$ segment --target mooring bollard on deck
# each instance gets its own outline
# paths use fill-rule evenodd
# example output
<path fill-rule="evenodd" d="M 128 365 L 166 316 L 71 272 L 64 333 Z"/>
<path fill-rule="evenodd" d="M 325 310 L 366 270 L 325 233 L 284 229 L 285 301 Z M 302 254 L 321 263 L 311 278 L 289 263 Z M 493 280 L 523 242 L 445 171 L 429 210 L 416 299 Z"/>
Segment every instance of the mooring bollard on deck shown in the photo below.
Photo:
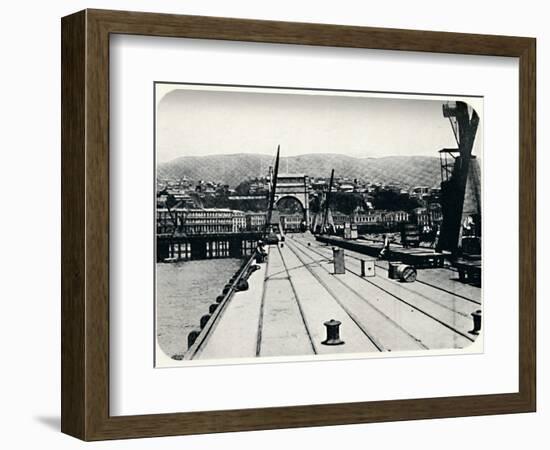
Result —
<path fill-rule="evenodd" d="M 200 320 L 200 328 L 203 329 L 206 325 L 211 316 L 209 315 L 211 314 L 205 314 L 207 315 L 203 315 Z"/>
<path fill-rule="evenodd" d="M 242 278 L 238 281 L 238 282 L 236 286 L 235 285 L 235 289 L 238 293 L 240 291 L 244 291 L 249 289 L 249 284 L 247 280 Z"/>
<path fill-rule="evenodd" d="M 223 295 L 227 294 L 231 289 L 232 288 L 232 284 L 226 284 L 223 289 L 222 292 Z"/>
<path fill-rule="evenodd" d="M 188 335 L 187 344 L 188 342 L 188 348 L 190 348 L 194 343 L 198 337 L 200 333 L 200 331 L 198 330 L 192 330 Z"/>
<path fill-rule="evenodd" d="M 479 335 L 481 328 L 482 311 L 480 310 L 476 310 L 475 312 L 471 313 L 471 315 L 473 319 L 473 329 L 469 332 L 474 335 Z"/>
<path fill-rule="evenodd" d="M 344 250 L 338 247 L 333 247 L 333 252 L 334 270 L 334 274 L 345 274 L 345 269 Z"/>
<path fill-rule="evenodd" d="M 337 320 L 332 319 L 324 323 L 326 330 L 327 335 L 325 341 L 322 341 L 322 344 L 327 345 L 341 345 L 345 343 L 344 341 L 340 339 L 339 329 L 341 322 Z"/>

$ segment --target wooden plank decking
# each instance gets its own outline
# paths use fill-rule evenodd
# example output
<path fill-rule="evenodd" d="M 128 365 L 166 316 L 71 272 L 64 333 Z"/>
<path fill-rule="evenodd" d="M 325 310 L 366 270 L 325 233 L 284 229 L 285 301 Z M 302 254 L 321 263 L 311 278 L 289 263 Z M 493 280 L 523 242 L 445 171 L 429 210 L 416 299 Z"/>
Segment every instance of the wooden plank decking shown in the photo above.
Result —
<path fill-rule="evenodd" d="M 235 293 L 210 328 L 190 359 L 219 359 L 267 357 L 272 356 L 310 356 L 339 353 L 370 353 L 393 351 L 466 348 L 477 338 L 470 333 L 473 326 L 471 312 L 481 309 L 481 289 L 458 281 L 455 272 L 445 268 L 420 269 L 416 283 L 404 283 L 387 278 L 387 262 L 376 261 L 374 277 L 360 277 L 361 259 L 374 259 L 357 252 L 345 250 L 346 272 L 338 276 L 333 273 L 332 248 L 318 242 L 309 234 L 288 235 L 285 243 L 270 246 L 268 259 L 249 278 L 250 289 Z M 334 318 L 341 322 L 340 333 L 345 344 L 337 346 L 322 345 L 326 335 L 324 322 Z"/>

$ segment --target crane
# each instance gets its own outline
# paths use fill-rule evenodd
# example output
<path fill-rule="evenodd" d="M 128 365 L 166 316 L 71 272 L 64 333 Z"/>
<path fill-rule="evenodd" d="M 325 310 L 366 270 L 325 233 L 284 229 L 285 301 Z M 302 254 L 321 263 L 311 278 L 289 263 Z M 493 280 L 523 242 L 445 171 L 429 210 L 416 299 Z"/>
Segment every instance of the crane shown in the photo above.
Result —
<path fill-rule="evenodd" d="M 439 151 L 441 162 L 441 199 L 443 218 L 437 247 L 438 251 L 447 250 L 456 256 L 459 245 L 459 240 L 467 182 L 471 164 L 473 147 L 479 123 L 479 117 L 476 111 L 466 103 L 461 101 L 444 103 L 442 108 L 444 117 L 449 119 L 458 148 L 446 148 Z"/>

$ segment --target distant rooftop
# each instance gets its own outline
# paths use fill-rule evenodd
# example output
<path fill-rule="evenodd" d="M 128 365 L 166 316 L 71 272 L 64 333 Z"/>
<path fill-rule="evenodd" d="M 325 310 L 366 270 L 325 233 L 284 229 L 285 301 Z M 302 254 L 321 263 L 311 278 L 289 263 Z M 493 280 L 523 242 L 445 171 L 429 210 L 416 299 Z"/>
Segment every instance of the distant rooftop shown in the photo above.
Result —
<path fill-rule="evenodd" d="M 277 176 L 277 178 L 291 178 L 303 177 L 307 176 L 303 173 L 279 173 Z"/>

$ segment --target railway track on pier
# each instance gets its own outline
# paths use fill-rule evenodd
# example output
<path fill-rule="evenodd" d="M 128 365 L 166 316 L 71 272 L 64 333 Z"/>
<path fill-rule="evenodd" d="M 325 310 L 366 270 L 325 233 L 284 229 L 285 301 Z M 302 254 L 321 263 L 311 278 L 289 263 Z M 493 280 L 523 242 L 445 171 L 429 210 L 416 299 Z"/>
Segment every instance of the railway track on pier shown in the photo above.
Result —
<path fill-rule="evenodd" d="M 379 351 L 391 351 L 391 348 L 384 344 L 368 330 L 366 326 L 362 323 L 362 319 L 357 314 L 353 312 L 351 308 L 345 305 L 333 287 L 330 287 L 328 283 L 312 269 L 312 265 L 321 266 L 315 262 L 306 262 L 294 249 L 290 248 L 300 263 L 302 267 L 306 268 L 342 308 L 355 324 L 356 324 Z M 410 333 L 370 302 L 362 297 L 363 296 L 352 288 L 347 286 L 350 291 L 366 303 L 393 327 L 403 332 L 412 343 L 420 349 L 428 350 L 428 347 L 417 337 Z"/>
<path fill-rule="evenodd" d="M 481 305 L 481 301 L 474 299 L 469 297 L 434 284 L 427 281 L 416 278 L 416 282 L 430 287 L 454 296 L 461 298 L 466 301 L 470 302 L 474 304 Z M 350 258 L 360 261 L 364 259 L 366 255 L 362 257 L 356 256 L 353 253 L 355 252 L 352 250 L 346 250 L 346 255 Z M 375 265 L 377 267 L 385 270 L 388 268 L 376 260 Z M 304 244 L 298 239 L 293 240 L 302 245 Z M 454 273 L 457 272 L 446 269 Z"/>
<path fill-rule="evenodd" d="M 369 284 L 399 302 L 409 307 L 449 330 L 464 339 L 470 342 L 475 342 L 475 337 L 469 334 L 465 328 L 470 328 L 469 312 L 445 305 L 417 292 L 413 292 L 408 288 L 403 291 L 407 294 L 414 294 L 415 301 L 403 298 L 403 296 L 396 293 L 396 289 L 388 289 L 388 286 L 383 284 L 382 280 L 373 281 L 368 278 L 362 277 L 359 272 L 356 272 L 348 267 L 346 270 L 364 283 Z M 327 272 L 331 273 L 329 269 L 321 263 L 330 261 L 330 255 L 326 255 L 310 246 L 305 245 L 297 239 L 291 239 L 289 244 L 293 251 L 302 253 L 305 257 L 309 257 L 312 263 L 316 263 Z M 361 293 L 361 288 L 350 286 L 349 280 L 346 282 L 338 276 L 332 277 L 349 289 L 355 290 L 356 294 L 362 297 L 367 302 L 371 302 L 365 295 Z M 455 315 L 463 319 L 458 321 L 461 325 L 460 330 L 457 325 L 457 321 Z M 318 260 L 311 253 L 322 259 Z M 399 289 L 403 289 L 403 285 L 399 285 Z M 433 306 L 425 304 L 429 301 Z M 422 299 L 424 304 L 417 300 Z M 359 261 L 360 258 L 353 258 Z M 446 321 L 443 317 L 447 317 Z M 307 264 L 305 260 L 302 261 Z M 462 299 L 459 301 L 466 301 Z M 448 320 L 450 318 L 454 320 Z"/>
<path fill-rule="evenodd" d="M 307 264 L 303 264 L 295 253 L 288 247 L 270 247 L 269 258 L 269 269 L 266 276 L 265 295 L 262 301 L 258 331 L 256 356 L 276 356 L 281 350 L 290 351 L 297 355 L 311 354 L 318 355 L 340 353 L 369 353 L 387 350 L 373 335 L 366 324 L 338 298 L 337 294 L 321 280 L 318 276 Z M 342 321 L 348 340 L 345 346 L 327 346 L 322 344 L 326 337 L 324 322 L 332 318 Z M 289 338 L 293 340 L 292 346 L 285 343 Z"/>

